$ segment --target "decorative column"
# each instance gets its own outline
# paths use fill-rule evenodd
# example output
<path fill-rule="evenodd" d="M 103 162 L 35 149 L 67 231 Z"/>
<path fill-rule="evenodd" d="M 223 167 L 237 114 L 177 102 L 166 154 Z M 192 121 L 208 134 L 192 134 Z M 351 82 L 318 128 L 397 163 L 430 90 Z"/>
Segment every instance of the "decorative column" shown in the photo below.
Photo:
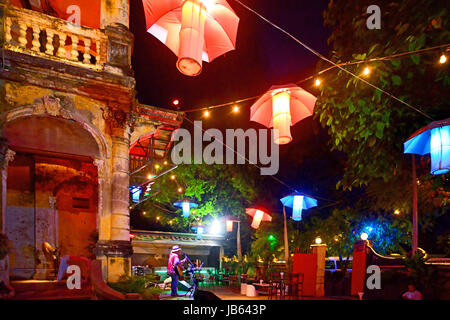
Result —
<path fill-rule="evenodd" d="M 1 217 L 0 222 L 1 224 L 0 233 L 6 234 L 6 213 L 7 191 L 7 181 L 8 163 L 14 159 L 15 152 L 9 149 L 7 143 L 7 139 L 0 137 L 0 168 L 1 182 L 0 186 L 1 190 L 1 214 L 0 212 Z M 9 259 L 8 254 L 4 259 L 0 260 L 0 276 L 5 280 L 5 284 L 9 286 Z"/>
<path fill-rule="evenodd" d="M 312 246 L 311 244 L 312 253 L 316 255 L 317 259 L 316 281 L 315 296 L 323 296 L 325 295 L 324 284 L 325 272 L 325 268 L 326 248 L 327 248 L 326 244 L 313 244 Z"/>
<path fill-rule="evenodd" d="M 6 228 L 5 221 L 6 221 L 7 185 L 8 163 L 13 160 L 16 153 L 8 148 L 7 141 L 5 138 L 1 137 L 0 140 L 0 169 L 1 181 L 0 185 L 1 191 L 0 204 L 1 202 L 1 217 L 0 221 L 1 225 L 0 232 L 5 234 Z"/>
<path fill-rule="evenodd" d="M 106 176 L 102 161 L 95 161 L 99 169 L 99 240 L 97 244 L 95 252 L 99 260 L 103 260 L 103 268 L 105 279 L 110 282 L 115 282 L 123 275 L 131 275 L 131 256 L 133 251 L 130 239 L 129 196 L 129 133 L 128 118 L 127 114 L 119 109 L 110 109 L 108 108 L 104 114 L 105 119 L 110 128 L 110 133 L 112 145 L 112 153 L 110 174 Z M 105 199 L 109 202 L 110 206 L 106 212 L 105 208 Z M 109 192 L 107 185 L 111 186 Z"/>
<path fill-rule="evenodd" d="M 129 0 L 101 0 L 101 28 L 103 29 L 107 26 L 117 24 L 121 24 L 128 28 L 129 28 Z"/>

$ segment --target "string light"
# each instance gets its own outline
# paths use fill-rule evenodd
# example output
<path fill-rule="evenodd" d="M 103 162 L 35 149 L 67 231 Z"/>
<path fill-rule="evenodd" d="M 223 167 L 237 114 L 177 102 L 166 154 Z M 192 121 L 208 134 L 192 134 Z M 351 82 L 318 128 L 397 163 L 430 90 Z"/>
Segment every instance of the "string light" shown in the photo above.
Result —
<path fill-rule="evenodd" d="M 158 217 L 157 215 L 156 220 L 159 221 L 160 219 L 159 215 Z"/>
<path fill-rule="evenodd" d="M 363 71 L 363 75 L 367 76 L 368 75 L 370 74 L 370 68 L 369 67 L 365 67 Z"/>
<path fill-rule="evenodd" d="M 146 215 L 146 211 L 143 211 L 143 215 Z"/>
<path fill-rule="evenodd" d="M 399 215 L 400 214 L 400 210 L 398 209 L 397 208 L 394 212 L 395 215 Z"/>
<path fill-rule="evenodd" d="M 178 106 L 180 102 L 178 99 L 174 99 L 172 102 L 172 103 L 174 106 Z"/>
<path fill-rule="evenodd" d="M 447 56 L 446 58 L 445 54 L 443 54 L 440 56 L 439 63 L 444 64 L 447 60 Z"/>
<path fill-rule="evenodd" d="M 179 187 L 177 191 L 180 193 L 184 190 L 180 187 L 180 189 Z"/>
<path fill-rule="evenodd" d="M 211 115 L 210 114 L 209 110 L 205 110 L 203 114 L 205 118 L 207 118 Z"/>
<path fill-rule="evenodd" d="M 160 165 L 159 167 L 159 164 L 156 164 L 155 167 L 157 169 L 159 169 Z"/>
<path fill-rule="evenodd" d="M 320 79 L 316 79 L 315 82 L 315 86 L 318 87 L 321 85 L 321 80 Z"/>
<path fill-rule="evenodd" d="M 239 108 L 236 104 L 233 108 L 233 112 L 236 113 L 240 112 L 239 111 Z"/>
<path fill-rule="evenodd" d="M 169 163 L 166 161 L 164 161 L 164 165 L 167 165 Z"/>
<path fill-rule="evenodd" d="M 173 180 L 175 180 L 175 175 L 171 175 L 170 179 Z"/>
<path fill-rule="evenodd" d="M 147 177 L 148 180 L 151 180 L 153 177 L 152 173 L 151 175 L 150 173 Z"/>

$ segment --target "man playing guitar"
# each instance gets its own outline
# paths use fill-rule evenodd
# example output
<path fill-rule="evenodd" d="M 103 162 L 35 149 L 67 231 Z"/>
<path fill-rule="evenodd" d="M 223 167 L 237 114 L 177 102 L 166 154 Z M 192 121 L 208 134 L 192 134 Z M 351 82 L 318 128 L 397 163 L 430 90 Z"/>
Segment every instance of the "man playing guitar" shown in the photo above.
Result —
<path fill-rule="evenodd" d="M 182 275 L 183 273 L 183 269 L 182 264 L 186 261 L 187 257 L 186 257 L 182 260 L 180 260 L 179 255 L 181 252 L 181 248 L 178 246 L 173 246 L 173 247 L 169 256 L 167 271 L 168 275 L 172 278 L 171 289 L 171 296 L 178 296 L 177 291 L 178 281 L 178 277 Z"/>

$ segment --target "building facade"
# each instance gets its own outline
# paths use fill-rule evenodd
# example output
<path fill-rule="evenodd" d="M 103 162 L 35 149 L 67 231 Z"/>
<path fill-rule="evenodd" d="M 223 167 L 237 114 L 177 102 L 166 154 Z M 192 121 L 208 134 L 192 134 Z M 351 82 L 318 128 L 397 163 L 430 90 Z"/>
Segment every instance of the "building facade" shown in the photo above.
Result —
<path fill-rule="evenodd" d="M 131 65 L 133 37 L 128 28 L 129 0 L 101 0 L 100 28 L 95 29 L 73 24 L 60 18 L 16 6 L 6 0 L 0 0 L 0 42 L 2 53 L 0 72 L 0 107 L 1 115 L 0 132 L 1 182 L 1 231 L 12 241 L 13 249 L 9 256 L 11 279 L 48 279 L 54 276 L 56 270 L 48 256 L 49 248 L 57 249 L 58 255 L 78 255 L 102 260 L 104 280 L 114 281 L 124 274 L 130 274 L 132 249 L 130 238 L 129 199 L 130 147 L 148 140 L 156 134 L 163 135 L 162 148 L 169 148 L 171 132 L 181 125 L 183 114 L 141 105 L 135 100 L 135 82 Z M 139 155 L 132 158 L 143 166 L 148 159 L 148 155 Z M 158 157 L 164 157 L 168 152 L 162 152 Z"/>

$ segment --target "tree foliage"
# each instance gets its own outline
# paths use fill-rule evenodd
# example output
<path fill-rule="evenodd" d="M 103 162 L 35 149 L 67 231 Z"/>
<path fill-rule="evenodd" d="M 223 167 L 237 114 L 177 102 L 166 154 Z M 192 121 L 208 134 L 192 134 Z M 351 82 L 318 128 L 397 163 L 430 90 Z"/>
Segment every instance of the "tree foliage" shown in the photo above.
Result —
<path fill-rule="evenodd" d="M 411 166 L 403 152 L 403 144 L 414 131 L 429 123 L 429 119 L 341 70 L 336 68 L 326 74 L 324 83 L 315 110 L 315 116 L 330 133 L 332 148 L 344 152 L 346 156 L 345 174 L 336 186 L 345 189 L 369 185 L 370 191 L 378 197 L 390 198 L 389 204 L 394 203 L 401 207 L 407 207 L 410 200 L 408 193 L 392 192 L 400 190 L 410 190 L 410 178 Z M 439 1 L 383 1 L 378 4 L 381 9 L 381 29 L 369 30 L 366 26 L 368 1 L 351 0 L 343 2 L 330 1 L 328 8 L 324 13 L 324 23 L 333 29 L 328 41 L 331 51 L 331 59 L 338 64 L 347 61 L 355 62 L 449 43 L 450 37 L 447 8 Z M 349 65 L 346 69 L 360 76 L 364 67 L 369 67 L 371 71 L 367 80 L 382 89 L 417 107 L 435 119 L 449 117 L 449 93 L 450 77 L 448 73 L 448 64 L 442 66 L 438 62 L 441 51 L 437 50 L 427 54 L 404 56 L 391 60 Z M 436 180 L 445 179 L 437 176 Z M 382 207 L 383 202 L 377 202 Z M 321 62 L 319 68 L 324 66 Z"/>

